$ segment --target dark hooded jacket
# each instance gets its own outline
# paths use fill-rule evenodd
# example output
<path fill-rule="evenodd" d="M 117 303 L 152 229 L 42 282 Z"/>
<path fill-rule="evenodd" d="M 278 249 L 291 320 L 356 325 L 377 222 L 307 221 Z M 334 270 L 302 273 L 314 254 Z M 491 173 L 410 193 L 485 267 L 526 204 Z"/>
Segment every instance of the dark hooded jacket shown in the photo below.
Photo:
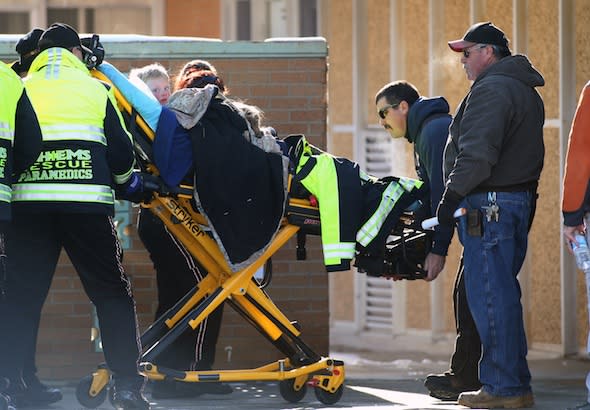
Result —
<path fill-rule="evenodd" d="M 428 218 L 434 215 L 444 191 L 444 182 L 442 174 L 443 168 L 442 164 L 443 154 L 448 135 L 449 126 L 452 118 L 449 114 L 449 103 L 442 97 L 425 98 L 421 96 L 409 109 L 406 139 L 413 144 L 416 161 L 416 170 L 419 177 L 427 186 L 429 190 L 429 203 L 423 206 L 421 217 Z M 440 255 L 446 255 L 453 235 L 453 228 L 448 226 L 440 225 L 435 228 L 431 252 Z"/>
<path fill-rule="evenodd" d="M 544 157 L 543 127 L 545 117 L 543 100 L 534 87 L 544 86 L 544 80 L 525 55 L 514 55 L 502 59 L 489 67 L 476 79 L 467 95 L 461 103 L 450 127 L 450 136 L 445 151 L 444 169 L 447 188 L 463 197 L 472 192 L 499 191 L 519 191 L 528 190 L 535 186 L 542 170 Z"/>
<path fill-rule="evenodd" d="M 243 135 L 247 130 L 247 124 L 245 119 L 237 113 L 233 107 L 218 97 L 211 101 L 205 114 L 189 132 L 192 139 L 193 149 L 192 153 L 195 175 L 195 190 L 200 210 L 208 218 L 220 245 L 227 254 L 232 270 L 240 270 L 252 262 L 251 258 L 264 250 L 273 238 L 279 227 L 284 210 L 285 203 L 282 156 L 266 152 L 249 142 Z"/>

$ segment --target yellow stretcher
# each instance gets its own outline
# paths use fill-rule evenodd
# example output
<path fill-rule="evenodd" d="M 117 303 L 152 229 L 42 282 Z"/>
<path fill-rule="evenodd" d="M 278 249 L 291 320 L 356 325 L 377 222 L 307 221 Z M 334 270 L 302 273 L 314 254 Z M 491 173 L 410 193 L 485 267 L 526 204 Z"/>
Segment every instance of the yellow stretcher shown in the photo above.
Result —
<path fill-rule="evenodd" d="M 308 386 L 312 386 L 318 400 L 325 404 L 333 404 L 339 401 L 343 393 L 345 374 L 343 361 L 320 356 L 302 341 L 300 327 L 284 315 L 263 290 L 254 275 L 271 257 L 301 229 L 284 218 L 279 231 L 265 252 L 253 264 L 238 272 L 232 273 L 216 242 L 200 228 L 207 224 L 204 217 L 193 209 L 190 203 L 192 187 L 182 186 L 179 194 L 172 196 L 164 196 L 154 192 L 152 201 L 140 204 L 159 217 L 173 234 L 205 269 L 209 273 L 201 282 L 169 311 L 149 327 L 141 336 L 140 372 L 149 379 L 155 380 L 172 379 L 189 382 L 279 381 L 280 394 L 285 400 L 295 403 L 303 399 Z M 188 371 L 158 367 L 155 358 L 188 327 L 195 329 L 211 312 L 226 301 L 285 355 L 284 359 L 256 368 L 248 369 L 212 371 Z M 89 408 L 96 408 L 105 401 L 111 377 L 108 368 L 101 364 L 93 374 L 85 377 L 79 382 L 76 392 L 79 403 Z M 287 212 L 306 216 L 316 220 L 319 227 L 319 211 L 306 200 L 290 199 Z M 133 137 L 153 140 L 154 134 L 141 117 L 137 116 L 136 121 L 142 135 Z M 115 88 L 116 98 L 123 113 L 132 114 L 132 107 Z M 111 82 L 98 70 L 92 70 L 92 75 L 109 84 Z M 151 163 L 147 166 L 157 172 Z"/>
<path fill-rule="evenodd" d="M 281 396 L 287 401 L 297 403 L 303 399 L 309 386 L 313 388 L 316 398 L 326 405 L 336 404 L 342 397 L 345 377 L 344 362 L 317 354 L 302 340 L 300 326 L 286 317 L 263 290 L 264 281 L 260 282 L 253 276 L 260 268 L 270 263 L 270 258 L 299 232 L 320 235 L 319 210 L 306 199 L 290 198 L 279 230 L 265 252 L 248 267 L 238 272 L 232 272 L 216 242 L 201 228 L 207 225 L 206 219 L 191 206 L 192 186 L 181 186 L 179 192 L 173 195 L 154 193 L 152 199 L 141 204 L 159 217 L 173 234 L 205 269 L 209 273 L 199 284 L 164 315 L 150 326 L 141 336 L 142 352 L 139 360 L 141 373 L 151 380 L 171 379 L 188 382 L 278 381 Z M 224 302 L 228 303 L 277 348 L 285 357 L 257 368 L 233 370 L 205 371 L 189 371 L 159 367 L 156 358 L 189 327 L 194 329 L 213 311 Z M 423 261 L 429 247 L 428 233 L 417 229 L 412 212 L 404 212 L 384 246 L 386 255 L 376 261 L 377 269 L 387 274 L 395 274 L 407 279 L 424 278 Z M 112 376 L 105 365 L 99 365 L 96 371 L 79 382 L 76 391 L 77 400 L 87 408 L 96 408 L 106 400 Z M 135 121 L 136 154 L 143 167 L 156 174 L 156 169 L 142 148 L 153 141 L 154 133 L 140 115 L 133 115 L 134 109 L 113 85 L 116 98 L 124 115 L 131 121 Z M 112 83 L 100 71 L 92 70 L 92 75 L 105 82 Z M 357 254 L 357 262 L 371 259 L 367 255 Z M 359 272 L 371 273 L 372 267 L 365 269 L 357 265 Z"/>

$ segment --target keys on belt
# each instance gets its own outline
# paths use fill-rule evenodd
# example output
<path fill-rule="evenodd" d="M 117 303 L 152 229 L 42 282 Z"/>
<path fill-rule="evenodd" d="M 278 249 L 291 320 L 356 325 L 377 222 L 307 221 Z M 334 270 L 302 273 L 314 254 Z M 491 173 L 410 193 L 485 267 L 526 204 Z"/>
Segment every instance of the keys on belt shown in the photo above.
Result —
<path fill-rule="evenodd" d="M 499 213 L 500 209 L 496 202 L 496 192 L 488 192 L 488 196 L 489 206 L 482 206 L 482 208 L 485 212 L 485 216 L 488 223 L 493 221 L 498 223 L 499 219 Z"/>

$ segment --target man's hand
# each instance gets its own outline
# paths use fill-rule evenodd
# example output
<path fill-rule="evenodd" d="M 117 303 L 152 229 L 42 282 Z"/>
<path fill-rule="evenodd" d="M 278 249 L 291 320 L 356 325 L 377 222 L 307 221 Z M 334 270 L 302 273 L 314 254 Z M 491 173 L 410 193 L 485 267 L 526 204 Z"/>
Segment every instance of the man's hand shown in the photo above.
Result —
<path fill-rule="evenodd" d="M 447 188 L 444 193 L 442 198 L 438 206 L 436 214 L 438 221 L 440 225 L 453 226 L 455 225 L 455 219 L 454 214 L 458 207 L 463 197 L 451 190 Z"/>
<path fill-rule="evenodd" d="M 575 242 L 577 244 L 575 240 L 575 234 L 580 233 L 584 234 L 585 228 L 583 224 L 576 226 L 568 226 L 564 225 L 563 230 L 563 234 L 566 245 L 568 250 L 571 255 L 573 252 L 571 244 Z"/>
<path fill-rule="evenodd" d="M 145 173 L 141 172 L 140 176 L 142 180 L 142 188 L 143 192 L 147 193 L 151 193 L 156 192 L 161 193 L 164 188 L 164 184 L 162 180 L 158 177 L 149 173 Z"/>
<path fill-rule="evenodd" d="M 117 191 L 117 195 L 119 199 L 127 200 L 131 202 L 138 203 L 148 201 L 152 198 L 152 192 L 161 192 L 164 186 L 163 182 L 157 177 L 149 173 L 139 172 L 134 172 L 126 183 L 121 185 Z"/>
<path fill-rule="evenodd" d="M 423 279 L 426 281 L 432 281 L 438 277 L 439 273 L 443 270 L 446 260 L 446 256 L 439 255 L 432 253 L 428 253 L 425 260 L 424 266 L 424 270 L 428 271 L 427 272 L 427 276 Z"/>

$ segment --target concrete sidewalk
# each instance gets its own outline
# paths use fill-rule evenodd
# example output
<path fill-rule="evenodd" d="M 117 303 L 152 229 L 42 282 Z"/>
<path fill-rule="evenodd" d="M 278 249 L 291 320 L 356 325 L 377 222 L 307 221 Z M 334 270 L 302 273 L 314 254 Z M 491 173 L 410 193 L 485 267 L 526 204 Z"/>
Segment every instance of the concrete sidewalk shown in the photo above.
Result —
<path fill-rule="evenodd" d="M 272 409 L 345 409 L 368 410 L 384 409 L 407 410 L 430 409 L 466 409 L 452 402 L 444 402 L 431 398 L 422 383 L 428 373 L 445 371 L 448 365 L 448 345 L 441 349 L 427 349 L 427 353 L 409 348 L 378 353 L 363 351 L 333 351 L 330 357 L 345 361 L 346 380 L 344 393 L 340 401 L 332 406 L 321 404 L 310 387 L 304 398 L 299 403 L 289 403 L 281 397 L 277 383 L 253 382 L 233 383 L 234 393 L 225 396 L 203 395 L 192 399 L 152 400 L 154 410 L 223 409 L 257 410 Z M 586 374 L 590 367 L 590 361 L 578 358 L 564 359 L 550 353 L 530 352 L 529 357 L 537 410 L 562 410 L 585 401 L 586 393 L 584 382 Z M 53 405 L 38 410 L 84 410 L 75 397 L 75 383 L 62 385 L 65 399 Z M 112 408 L 107 400 L 98 409 L 105 410 Z M 425 348 L 419 344 L 405 343 L 404 346 Z"/>

